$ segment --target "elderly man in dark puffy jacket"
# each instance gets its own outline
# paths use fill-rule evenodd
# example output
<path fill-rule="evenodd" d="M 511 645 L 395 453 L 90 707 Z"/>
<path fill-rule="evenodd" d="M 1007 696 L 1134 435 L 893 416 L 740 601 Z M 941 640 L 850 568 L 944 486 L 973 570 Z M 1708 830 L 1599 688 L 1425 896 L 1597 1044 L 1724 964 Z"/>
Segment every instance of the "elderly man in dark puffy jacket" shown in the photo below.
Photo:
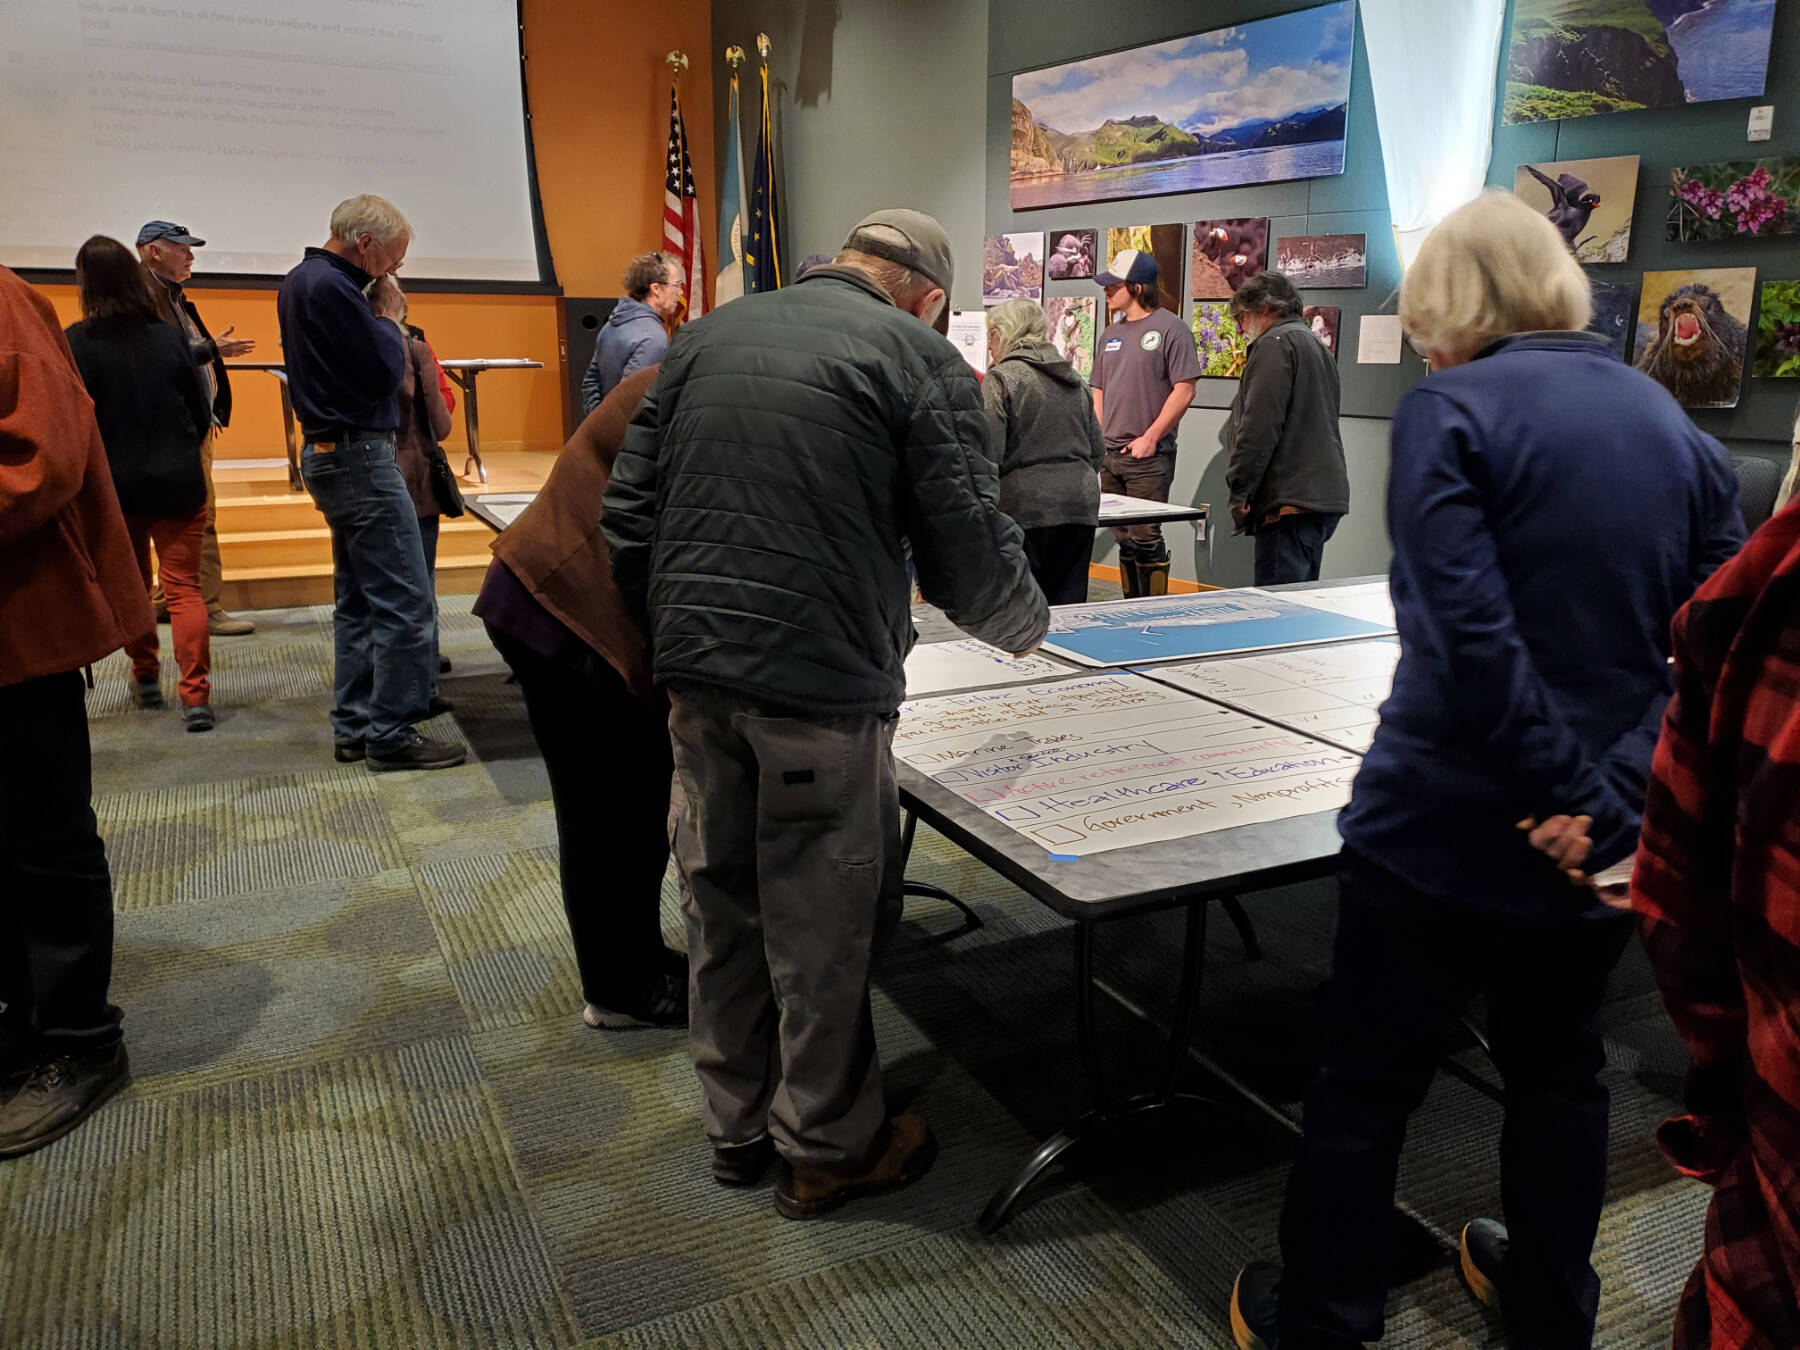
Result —
<path fill-rule="evenodd" d="M 785 1161 L 775 1207 L 789 1218 L 813 1217 L 858 1196 L 906 1185 L 930 1167 L 936 1143 L 918 1116 L 886 1114 L 868 997 L 872 957 L 898 919 L 901 896 L 898 799 L 890 749 L 912 634 L 906 564 L 908 541 L 923 592 L 969 633 L 1015 654 L 1034 650 L 1047 630 L 1047 605 L 1027 569 L 1019 526 L 997 511 L 997 480 L 976 378 L 939 329 L 954 275 L 948 239 L 933 218 L 895 209 L 861 221 L 836 259 L 787 289 L 742 298 L 679 330 L 627 436 L 603 502 L 618 588 L 650 624 L 656 680 L 670 688 L 675 764 L 689 804 L 676 829 L 692 969 L 691 1040 L 718 1181 L 753 1183 L 778 1151 Z"/>

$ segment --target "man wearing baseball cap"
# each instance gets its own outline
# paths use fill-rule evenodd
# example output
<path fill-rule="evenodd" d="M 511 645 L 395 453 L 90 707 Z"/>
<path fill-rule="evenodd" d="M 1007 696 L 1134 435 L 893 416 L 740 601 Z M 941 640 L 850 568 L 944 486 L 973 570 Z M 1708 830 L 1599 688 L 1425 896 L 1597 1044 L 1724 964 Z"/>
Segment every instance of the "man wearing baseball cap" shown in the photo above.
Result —
<path fill-rule="evenodd" d="M 213 339 L 183 285 L 193 271 L 193 250 L 206 244 L 181 224 L 156 219 L 143 225 L 136 236 L 137 251 L 145 266 L 168 291 L 175 319 L 199 355 L 198 372 L 214 417 L 201 448 L 205 472 L 207 521 L 203 538 L 200 572 L 201 593 L 208 611 L 210 633 L 223 636 L 244 635 L 256 631 L 252 621 L 228 614 L 222 602 L 222 569 L 216 530 L 216 501 L 212 478 L 214 437 L 230 423 L 231 393 L 225 358 L 245 355 L 254 350 L 254 340 L 231 338 L 231 327 Z M 150 597 L 160 619 L 167 615 L 159 576 Z"/>
<path fill-rule="evenodd" d="M 1125 248 L 1095 280 L 1104 288 L 1109 318 L 1091 380 L 1096 414 L 1100 419 L 1107 449 L 1100 476 L 1102 490 L 1154 501 L 1166 502 L 1174 471 L 1177 425 L 1191 402 L 1201 370 L 1194 338 L 1178 316 L 1157 306 L 1158 267 L 1151 254 Z M 1115 529 L 1124 597 L 1166 594 L 1171 560 L 1159 525 L 1147 524 Z"/>
<path fill-rule="evenodd" d="M 620 593 L 650 630 L 656 680 L 670 690 L 675 765 L 689 805 L 676 824 L 691 966 L 690 1036 L 718 1182 L 750 1185 L 779 1152 L 775 1207 L 788 1218 L 812 1218 L 856 1197 L 906 1185 L 930 1167 L 936 1142 L 918 1115 L 887 1113 L 868 997 L 873 958 L 899 919 L 903 859 L 891 747 L 912 632 L 907 544 L 924 594 L 967 632 L 1012 654 L 1034 650 L 1047 630 L 1047 606 L 1027 567 L 1020 528 L 996 509 L 999 486 L 973 371 L 942 333 L 955 271 L 948 239 L 938 221 L 913 210 L 882 210 L 861 220 L 834 259 L 785 289 L 746 296 L 680 328 L 626 436 L 606 492 L 602 520 Z"/>

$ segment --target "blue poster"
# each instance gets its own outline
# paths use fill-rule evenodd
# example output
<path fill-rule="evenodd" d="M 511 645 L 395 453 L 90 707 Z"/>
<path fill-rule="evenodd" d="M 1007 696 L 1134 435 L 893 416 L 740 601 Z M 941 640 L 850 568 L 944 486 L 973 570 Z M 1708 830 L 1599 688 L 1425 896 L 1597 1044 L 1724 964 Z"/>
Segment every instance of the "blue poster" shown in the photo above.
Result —
<path fill-rule="evenodd" d="M 1084 665 L 1106 667 L 1300 646 L 1391 634 L 1394 628 L 1299 603 L 1278 595 L 1249 588 L 1196 594 L 1053 608 L 1044 649 Z"/>

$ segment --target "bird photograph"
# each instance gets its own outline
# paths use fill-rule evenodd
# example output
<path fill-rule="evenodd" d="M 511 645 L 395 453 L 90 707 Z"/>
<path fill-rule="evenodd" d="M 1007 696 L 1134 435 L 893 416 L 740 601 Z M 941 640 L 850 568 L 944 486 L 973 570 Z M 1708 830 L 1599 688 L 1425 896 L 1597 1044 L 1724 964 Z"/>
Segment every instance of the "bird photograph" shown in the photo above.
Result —
<path fill-rule="evenodd" d="M 1605 158 L 1518 165 L 1513 192 L 1543 213 L 1558 229 L 1578 260 L 1585 263 L 1624 262 L 1628 252 L 1639 164 L 1636 155 Z"/>

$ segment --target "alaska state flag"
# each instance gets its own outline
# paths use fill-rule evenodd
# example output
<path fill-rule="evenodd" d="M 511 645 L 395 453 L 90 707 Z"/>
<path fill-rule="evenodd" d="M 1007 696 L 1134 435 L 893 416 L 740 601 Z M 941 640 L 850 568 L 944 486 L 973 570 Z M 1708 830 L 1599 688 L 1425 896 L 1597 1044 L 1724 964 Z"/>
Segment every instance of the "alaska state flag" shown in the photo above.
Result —
<path fill-rule="evenodd" d="M 743 178 L 740 149 L 741 139 L 738 78 L 734 71 L 730 79 L 725 171 L 719 217 L 718 270 L 715 286 L 715 306 L 743 295 L 746 281 L 745 252 L 746 243 L 743 215 Z"/>
<path fill-rule="evenodd" d="M 772 291 L 783 284 L 782 252 L 776 195 L 776 180 L 768 74 L 766 64 L 761 71 L 762 93 L 761 123 L 753 172 L 750 238 L 744 249 L 750 292 Z"/>

